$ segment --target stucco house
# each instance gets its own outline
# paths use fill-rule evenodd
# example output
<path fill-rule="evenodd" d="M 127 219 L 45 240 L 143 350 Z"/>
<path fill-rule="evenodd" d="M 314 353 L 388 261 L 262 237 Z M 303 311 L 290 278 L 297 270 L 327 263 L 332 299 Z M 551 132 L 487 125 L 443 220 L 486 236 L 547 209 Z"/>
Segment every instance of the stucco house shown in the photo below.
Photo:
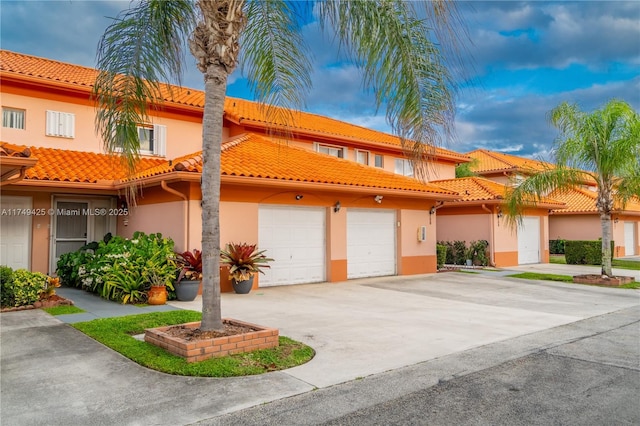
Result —
<path fill-rule="evenodd" d="M 294 123 L 283 129 L 281 122 L 268 121 L 256 103 L 228 97 L 225 103 L 220 208 L 221 244 L 234 241 L 255 242 L 275 260 L 266 275 L 260 276 L 256 285 L 262 286 L 318 282 L 336 282 L 358 277 L 436 272 L 436 222 L 429 213 L 432 208 L 460 197 L 455 191 L 414 179 L 409 161 L 404 157 L 399 139 L 394 136 L 309 113 L 296 112 Z M 102 154 L 102 144 L 94 129 L 95 108 L 90 96 L 97 70 L 3 50 L 0 54 L 0 69 L 3 122 L 0 150 L 2 171 L 0 263 L 53 274 L 58 257 L 110 232 L 129 237 L 134 231 L 159 232 L 174 239 L 177 250 L 200 248 L 201 222 L 201 124 L 204 93 L 193 89 L 173 87 L 160 108 L 154 109 L 149 123 L 141 123 L 139 130 L 142 159 L 135 177 L 126 174 L 117 157 Z M 439 148 L 432 156 L 431 179 L 453 179 L 456 165 L 470 160 L 468 156 Z M 127 206 L 122 193 L 133 180 L 139 186 L 139 196 L 136 207 Z M 287 131 L 286 142 L 269 130 L 274 128 Z"/>
<path fill-rule="evenodd" d="M 581 187 L 568 190 L 555 191 L 548 195 L 550 198 L 564 203 L 565 207 L 561 209 L 550 208 L 548 222 L 548 233 L 549 239 L 581 240 L 596 240 L 602 236 L 600 217 L 596 208 L 596 191 L 594 183 L 586 180 Z M 473 160 L 470 169 L 479 176 L 508 185 L 515 184 L 525 177 L 549 167 L 553 167 L 552 164 L 488 150 L 476 150 L 467 153 Z M 631 200 L 624 208 L 620 204 L 616 204 L 612 217 L 613 223 L 614 257 L 620 257 L 640 254 L 640 200 Z"/>
<path fill-rule="evenodd" d="M 460 194 L 460 199 L 445 201 L 437 206 L 438 224 L 436 232 L 438 241 L 470 241 L 484 240 L 489 243 L 490 261 L 493 266 L 502 267 L 536 263 L 545 263 L 549 261 L 549 209 L 562 209 L 565 203 L 549 198 L 530 206 L 525 210 L 522 223 L 515 227 L 508 223 L 503 214 L 503 202 L 509 186 L 479 177 L 462 178 L 436 181 L 432 183 Z"/>

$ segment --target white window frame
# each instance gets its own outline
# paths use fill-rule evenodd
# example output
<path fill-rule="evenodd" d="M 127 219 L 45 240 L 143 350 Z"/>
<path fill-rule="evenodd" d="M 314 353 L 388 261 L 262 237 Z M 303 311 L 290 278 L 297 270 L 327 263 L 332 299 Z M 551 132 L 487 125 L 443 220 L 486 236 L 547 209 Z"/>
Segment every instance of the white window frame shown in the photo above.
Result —
<path fill-rule="evenodd" d="M 7 107 L 2 106 L 2 128 L 9 128 L 21 130 L 25 130 L 26 124 L 26 110 L 17 108 Z"/>
<path fill-rule="evenodd" d="M 356 149 L 355 152 L 355 159 L 357 163 L 365 165 L 370 165 L 371 154 L 369 151 Z M 360 161 L 360 155 L 364 155 L 364 161 Z"/>
<path fill-rule="evenodd" d="M 374 167 L 380 168 L 384 168 L 384 156 L 381 154 L 374 154 L 374 161 L 373 163 Z M 378 166 L 378 159 L 380 160 L 380 164 Z"/>
<path fill-rule="evenodd" d="M 141 125 L 137 126 L 137 130 L 138 138 L 140 138 L 140 132 L 142 129 L 150 131 L 151 139 L 151 149 L 140 149 L 139 151 L 141 155 L 155 156 L 166 157 L 166 143 L 167 127 L 163 125 L 159 125 Z M 121 146 L 115 150 L 122 152 Z M 141 144 L 142 141 L 138 140 Z"/>
<path fill-rule="evenodd" d="M 394 172 L 401 175 L 406 176 L 413 177 L 414 173 L 412 165 L 410 160 L 406 159 L 396 158 L 394 164 Z"/>
<path fill-rule="evenodd" d="M 337 158 L 341 158 L 346 159 L 347 157 L 347 148 L 335 145 L 316 143 L 314 145 L 315 151 L 324 154 L 333 156 Z"/>
<path fill-rule="evenodd" d="M 56 111 L 46 110 L 46 121 L 45 132 L 46 136 L 60 137 L 65 138 L 75 138 L 75 114 Z"/>

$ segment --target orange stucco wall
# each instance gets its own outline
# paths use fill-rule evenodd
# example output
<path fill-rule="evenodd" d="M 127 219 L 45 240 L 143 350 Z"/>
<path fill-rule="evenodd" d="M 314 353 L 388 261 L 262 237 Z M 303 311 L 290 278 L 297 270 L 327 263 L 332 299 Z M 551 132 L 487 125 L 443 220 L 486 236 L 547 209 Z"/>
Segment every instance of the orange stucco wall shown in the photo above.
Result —
<path fill-rule="evenodd" d="M 50 96 L 46 98 L 35 97 L 29 92 L 17 94 L 3 90 L 2 97 L 3 106 L 26 110 L 25 117 L 26 121 L 24 130 L 18 129 L 2 128 L 2 140 L 21 145 L 82 151 L 103 152 L 101 138 L 96 134 L 94 121 L 95 109 L 88 101 L 70 97 L 60 96 Z M 177 119 L 159 111 L 154 114 L 149 124 L 165 125 L 167 129 L 167 158 L 173 158 L 195 152 L 201 149 L 202 133 L 200 121 L 190 121 L 182 116 Z M 75 114 L 75 138 L 54 137 L 45 135 L 46 114 L 48 110 Z"/>

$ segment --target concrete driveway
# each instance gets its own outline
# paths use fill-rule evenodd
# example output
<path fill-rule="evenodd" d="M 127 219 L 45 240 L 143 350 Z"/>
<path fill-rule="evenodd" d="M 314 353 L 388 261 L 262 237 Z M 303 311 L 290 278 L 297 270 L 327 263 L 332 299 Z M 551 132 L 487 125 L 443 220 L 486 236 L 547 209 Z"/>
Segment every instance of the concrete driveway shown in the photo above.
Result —
<path fill-rule="evenodd" d="M 488 274 L 473 274 L 452 272 L 412 277 L 388 277 L 336 283 L 276 287 L 256 290 L 247 295 L 223 294 L 223 316 L 279 328 L 281 334 L 306 343 L 317 350 L 317 356 L 305 365 L 287 370 L 287 374 L 320 388 L 420 362 L 518 336 L 524 335 L 640 304 L 640 291 L 596 287 L 499 277 Z M 177 302 L 172 305 L 200 311 L 200 298 L 193 302 Z"/>
<path fill-rule="evenodd" d="M 460 355 L 445 373 L 459 376 L 537 351 L 558 341 L 593 332 L 577 325 L 570 333 L 548 331 L 558 326 L 640 305 L 640 291 L 514 279 L 487 274 L 442 273 L 412 277 L 389 277 L 332 284 L 307 285 L 261 289 L 246 295 L 226 294 L 222 296 L 223 315 L 279 328 L 281 334 L 307 343 L 316 349 L 317 355 L 310 363 L 289 370 L 250 377 L 221 379 L 178 377 L 159 373 L 139 366 L 40 310 L 0 314 L 1 366 L 0 420 L 2 424 L 23 425 L 102 425 L 166 425 L 189 424 L 239 410 L 397 368 Z M 465 349 L 481 350 L 495 347 L 483 363 L 470 362 Z M 176 307 L 199 310 L 201 301 L 175 302 Z M 629 311 L 636 318 L 628 321 L 637 322 L 640 310 Z"/>

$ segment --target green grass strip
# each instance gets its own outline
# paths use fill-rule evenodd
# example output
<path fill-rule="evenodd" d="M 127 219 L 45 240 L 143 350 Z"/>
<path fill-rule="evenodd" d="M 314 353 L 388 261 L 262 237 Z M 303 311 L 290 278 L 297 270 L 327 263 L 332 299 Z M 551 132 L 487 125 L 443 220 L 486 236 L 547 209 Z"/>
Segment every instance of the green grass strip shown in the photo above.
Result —
<path fill-rule="evenodd" d="M 86 311 L 75 306 L 71 305 L 60 305 L 55 307 L 41 308 L 46 312 L 53 316 L 60 315 L 73 314 L 82 313 L 86 312 Z"/>
<path fill-rule="evenodd" d="M 573 282 L 573 276 L 555 274 L 541 273 L 526 272 L 524 273 L 520 273 L 516 274 L 508 275 L 508 277 L 520 278 L 534 280 L 544 280 L 564 282 Z"/>
<path fill-rule="evenodd" d="M 201 313 L 193 311 L 178 310 L 174 311 L 150 313 L 120 317 L 99 319 L 70 325 L 139 364 L 155 370 L 174 375 L 209 377 L 227 377 L 253 375 L 290 368 L 303 364 L 312 359 L 316 352 L 310 347 L 283 336 L 279 338 L 279 347 L 207 360 L 188 364 L 185 359 L 174 355 L 159 347 L 136 339 L 131 336 L 144 333 L 144 329 L 197 321 L 201 320 Z"/>
<path fill-rule="evenodd" d="M 636 261 L 621 259 L 612 259 L 612 267 L 621 269 L 634 270 L 640 270 L 640 262 Z M 566 264 L 566 260 L 564 255 L 549 255 L 549 263 L 554 264 Z M 594 266 L 600 266 L 598 265 L 591 265 Z"/>
<path fill-rule="evenodd" d="M 509 275 L 507 276 L 510 277 L 527 279 L 536 280 L 543 280 L 573 283 L 573 276 L 564 275 L 541 273 L 537 273 L 527 272 L 525 273 L 521 273 Z M 640 282 L 635 281 L 630 283 L 618 286 L 606 286 L 602 285 L 602 287 L 620 288 L 629 289 L 640 289 Z"/>

